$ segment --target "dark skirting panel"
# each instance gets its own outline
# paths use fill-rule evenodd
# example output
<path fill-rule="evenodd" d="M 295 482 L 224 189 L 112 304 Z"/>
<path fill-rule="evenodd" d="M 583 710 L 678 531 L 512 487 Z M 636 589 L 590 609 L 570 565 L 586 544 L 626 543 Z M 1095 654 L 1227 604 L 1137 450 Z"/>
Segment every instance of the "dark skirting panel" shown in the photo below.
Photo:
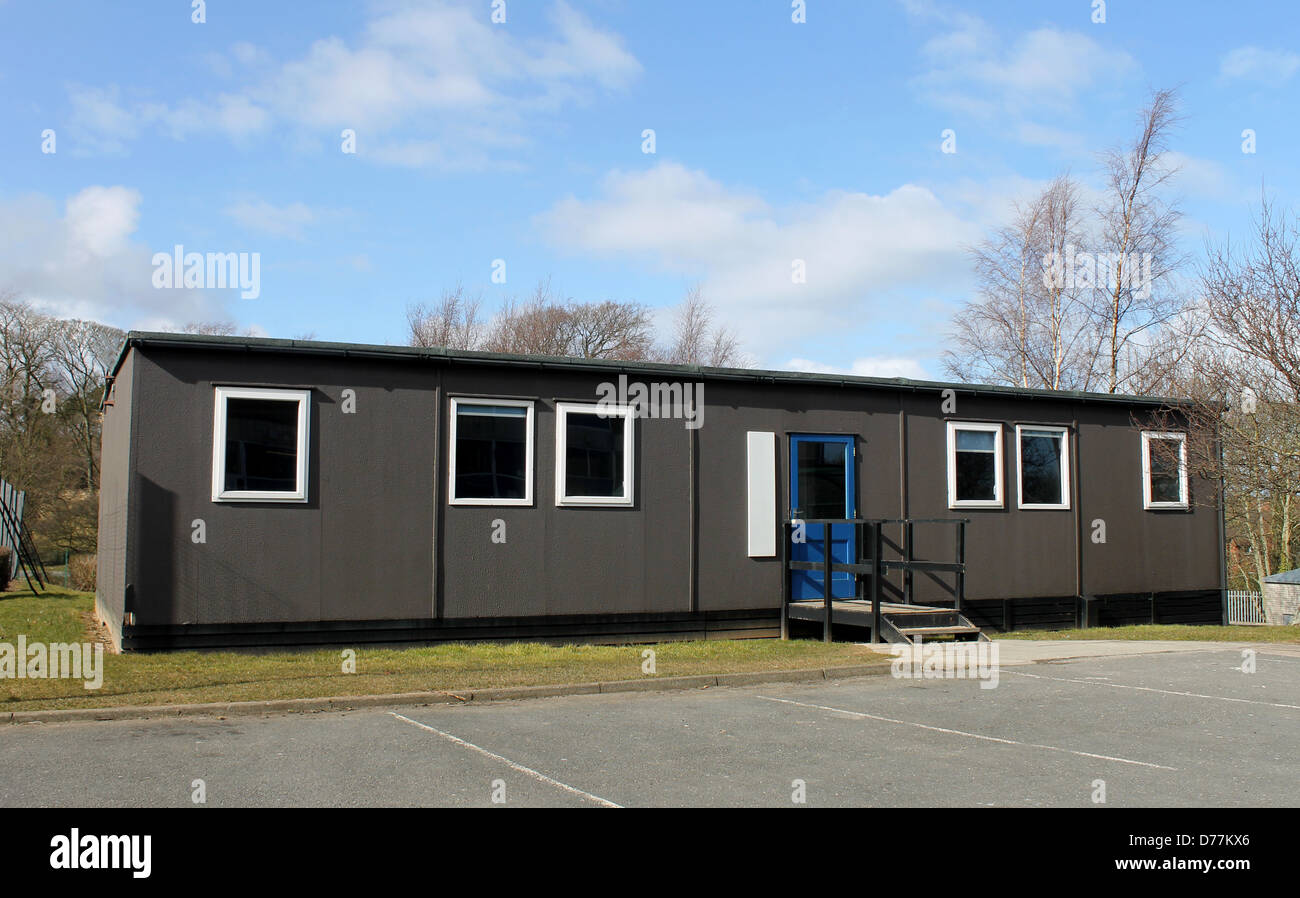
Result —
<path fill-rule="evenodd" d="M 1067 629 L 1077 625 L 1077 599 L 1072 596 L 1060 597 L 1043 597 L 996 600 L 967 600 L 962 605 L 963 614 L 973 623 L 983 629 L 1006 631 L 1022 629 Z"/>
<path fill-rule="evenodd" d="M 1146 624 L 1216 625 L 1222 622 L 1221 594 L 1217 589 L 1158 593 L 1138 593 L 1091 596 L 1082 601 L 1074 597 L 1023 598 L 1000 600 L 967 600 L 963 605 L 963 612 L 977 627 L 1000 632 L 1029 629 L 1069 629 L 1077 626 L 1110 627 Z"/>
<path fill-rule="evenodd" d="M 635 643 L 698 639 L 769 638 L 779 636 L 779 610 L 684 613 L 579 615 L 488 619 L 299 622 L 125 627 L 123 648 L 138 651 L 378 644 L 421 644 L 509 640 L 550 642 Z M 1131 594 L 1088 597 L 1086 603 L 1074 597 L 1023 598 L 1000 600 L 969 600 L 963 604 L 963 614 L 978 627 L 991 631 L 1069 629 L 1082 624 L 1104 627 L 1140 624 L 1219 624 L 1223 615 L 1219 590 Z"/>
<path fill-rule="evenodd" d="M 138 651 L 272 647 L 282 648 L 333 645 L 388 644 L 427 644 L 448 642 L 511 641 L 606 643 L 635 643 L 703 639 L 769 638 L 779 636 L 779 610 L 684 613 L 579 615 L 513 618 L 479 618 L 436 621 L 431 619 L 374 621 L 279 622 L 213 625 L 133 626 L 124 627 L 123 649 Z"/>

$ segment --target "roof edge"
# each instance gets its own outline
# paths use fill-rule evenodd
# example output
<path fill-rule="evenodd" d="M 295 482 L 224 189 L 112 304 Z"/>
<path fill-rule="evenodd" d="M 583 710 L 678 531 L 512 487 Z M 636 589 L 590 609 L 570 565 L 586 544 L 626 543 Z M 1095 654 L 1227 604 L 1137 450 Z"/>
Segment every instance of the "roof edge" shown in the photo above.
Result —
<path fill-rule="evenodd" d="M 233 351 L 312 354 L 328 356 L 385 358 L 397 360 L 432 361 L 606 372 L 662 374 L 708 379 L 799 384 L 815 384 L 922 392 L 948 389 L 966 393 L 1146 406 L 1181 407 L 1190 403 L 1186 399 L 1077 391 L 1060 391 L 992 385 L 777 370 L 683 365 L 645 361 L 621 361 L 554 356 L 513 354 L 451 349 L 267 338 L 186 334 L 146 331 L 129 331 L 108 377 L 115 378 L 131 348 L 141 346 L 196 349 L 201 348 Z"/>

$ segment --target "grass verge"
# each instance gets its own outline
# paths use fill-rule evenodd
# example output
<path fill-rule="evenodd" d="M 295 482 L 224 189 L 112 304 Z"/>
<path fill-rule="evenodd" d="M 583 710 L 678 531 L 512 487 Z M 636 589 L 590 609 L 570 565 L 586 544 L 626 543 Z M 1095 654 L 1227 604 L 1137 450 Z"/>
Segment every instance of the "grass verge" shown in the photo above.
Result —
<path fill-rule="evenodd" d="M 1163 625 L 1135 625 L 1131 626 L 1057 630 L 1053 631 L 1023 630 L 995 635 L 999 639 L 1060 640 L 1167 640 L 1190 641 L 1257 642 L 1300 644 L 1300 626 L 1265 626 Z"/>
<path fill-rule="evenodd" d="M 763 639 L 672 642 L 649 645 L 550 645 L 535 643 L 458 643 L 412 648 L 356 647 L 356 674 L 342 673 L 342 646 L 313 650 L 264 653 L 228 652 L 185 652 L 104 656 L 103 685 L 88 691 L 80 679 L 0 679 L 0 711 L 261 700 L 474 689 L 828 667 L 874 663 L 887 664 L 892 660 L 861 645 Z M 53 587 L 39 597 L 26 590 L 0 594 L 0 643 L 16 644 L 20 633 L 31 643 L 95 641 L 92 596 Z M 644 650 L 655 651 L 655 674 L 642 673 Z"/>

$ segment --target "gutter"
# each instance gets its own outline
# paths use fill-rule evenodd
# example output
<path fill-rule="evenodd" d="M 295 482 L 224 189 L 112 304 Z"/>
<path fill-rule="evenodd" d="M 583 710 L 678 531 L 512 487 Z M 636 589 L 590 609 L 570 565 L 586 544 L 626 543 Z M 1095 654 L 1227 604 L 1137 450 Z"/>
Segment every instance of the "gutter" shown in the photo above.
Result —
<path fill-rule="evenodd" d="M 852 387 L 928 394 L 947 389 L 971 397 L 1037 399 L 1104 403 L 1128 406 L 1182 407 L 1191 403 L 1187 400 L 1164 397 L 1144 397 L 1116 394 L 1021 389 L 991 385 L 920 381 L 903 378 L 874 378 L 754 369 L 720 368 L 701 366 L 505 354 L 435 348 L 421 348 L 238 337 L 216 337 L 148 332 L 129 332 L 111 374 L 116 374 L 130 346 L 153 346 L 177 349 L 200 349 L 279 353 L 301 353 L 332 357 L 420 361 L 443 361 L 447 363 L 559 370 L 660 375 L 675 379 L 697 379 Z"/>

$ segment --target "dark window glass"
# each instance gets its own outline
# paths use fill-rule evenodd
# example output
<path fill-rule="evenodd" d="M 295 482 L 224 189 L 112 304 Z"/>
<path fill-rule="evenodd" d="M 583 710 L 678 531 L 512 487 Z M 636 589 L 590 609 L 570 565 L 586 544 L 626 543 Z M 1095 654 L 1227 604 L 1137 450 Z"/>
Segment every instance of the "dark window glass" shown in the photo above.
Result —
<path fill-rule="evenodd" d="M 256 491 L 293 492 L 297 491 L 298 402 L 285 400 L 226 398 L 225 491 Z"/>
<path fill-rule="evenodd" d="M 471 498 L 494 499 L 521 499 L 526 497 L 527 457 L 527 409 L 523 407 L 457 403 L 455 497 L 459 499 Z"/>
<path fill-rule="evenodd" d="M 956 430 L 956 501 L 997 500 L 996 483 L 996 435 L 993 431 Z"/>
<path fill-rule="evenodd" d="M 1149 443 L 1150 487 L 1150 498 L 1152 502 L 1180 503 L 1185 501 L 1181 489 L 1180 465 L 1182 441 L 1161 439 L 1150 439 Z"/>
<path fill-rule="evenodd" d="M 846 498 L 846 444 L 841 442 L 815 442 L 802 440 L 797 443 L 798 449 L 798 508 L 806 519 L 844 519 L 848 518 Z"/>
<path fill-rule="evenodd" d="M 1021 503 L 1026 504 L 1058 505 L 1064 503 L 1061 464 L 1064 434 L 1057 432 L 1025 430 L 1021 432 L 1020 443 L 1021 487 Z"/>
<path fill-rule="evenodd" d="M 566 435 L 565 495 L 569 497 L 620 497 L 625 494 L 624 473 L 624 418 L 620 416 L 602 417 L 596 414 L 570 412 L 565 416 Z"/>

